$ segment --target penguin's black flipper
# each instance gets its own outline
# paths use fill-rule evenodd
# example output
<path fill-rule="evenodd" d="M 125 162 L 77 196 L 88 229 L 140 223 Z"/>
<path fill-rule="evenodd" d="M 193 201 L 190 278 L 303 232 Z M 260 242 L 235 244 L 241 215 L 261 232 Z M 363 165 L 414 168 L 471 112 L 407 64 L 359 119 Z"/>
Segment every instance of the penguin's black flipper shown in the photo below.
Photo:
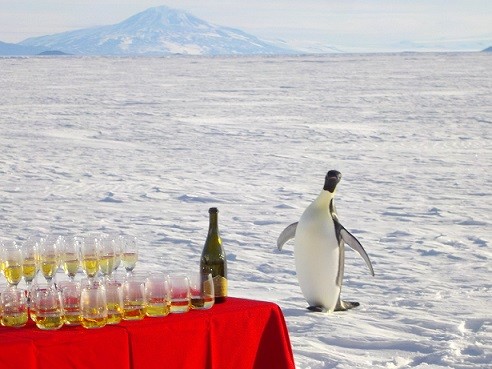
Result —
<path fill-rule="evenodd" d="M 374 276 L 374 271 L 370 260 L 368 255 L 361 244 L 356 238 L 339 223 L 337 219 L 334 218 L 335 228 L 341 238 L 344 242 L 346 244 L 359 253 L 362 257 L 366 263 L 370 271 L 372 276 Z"/>
<path fill-rule="evenodd" d="M 291 239 L 293 239 L 295 236 L 298 223 L 299 222 L 294 222 L 296 223 L 291 224 L 284 229 L 279 236 L 277 240 L 277 249 L 281 251 L 284 244 Z"/>

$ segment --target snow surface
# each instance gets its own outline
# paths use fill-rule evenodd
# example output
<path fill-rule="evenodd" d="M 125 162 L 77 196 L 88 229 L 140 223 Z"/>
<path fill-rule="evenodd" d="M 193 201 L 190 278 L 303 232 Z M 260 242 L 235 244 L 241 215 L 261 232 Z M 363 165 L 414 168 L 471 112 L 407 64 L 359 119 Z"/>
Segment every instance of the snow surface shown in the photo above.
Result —
<path fill-rule="evenodd" d="M 280 305 L 286 319 L 298 368 L 491 368 L 492 356 L 491 270 L 492 120 L 492 57 L 486 53 L 465 54 L 399 54 L 213 58 L 197 57 L 141 58 L 101 58 L 49 57 L 0 59 L 0 153 L 0 237 L 21 239 L 36 233 L 80 234 L 122 232 L 135 234 L 140 240 L 140 260 L 135 270 L 167 271 L 196 269 L 208 226 L 208 207 L 218 205 L 220 226 L 228 257 L 231 296 L 269 300 Z M 348 249 L 342 297 L 362 303 L 359 309 L 330 315 L 308 312 L 296 280 L 292 242 L 277 252 L 276 239 L 285 226 L 297 220 L 306 206 L 319 194 L 327 170 L 336 168 L 344 174 L 335 199 L 342 224 L 359 238 L 371 258 L 377 276 L 371 278 L 361 257 Z"/>

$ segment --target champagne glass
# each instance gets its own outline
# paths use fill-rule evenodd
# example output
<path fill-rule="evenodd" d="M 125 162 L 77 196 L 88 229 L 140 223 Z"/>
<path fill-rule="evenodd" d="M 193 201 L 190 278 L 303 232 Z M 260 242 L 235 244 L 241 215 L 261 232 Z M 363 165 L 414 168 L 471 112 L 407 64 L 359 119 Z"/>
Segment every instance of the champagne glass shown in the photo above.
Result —
<path fill-rule="evenodd" d="M 105 280 L 109 280 L 114 270 L 115 258 L 115 243 L 113 239 L 109 237 L 104 237 L 99 240 L 99 269 Z"/>
<path fill-rule="evenodd" d="M 5 266 L 4 259 L 5 258 L 4 255 L 5 251 L 4 242 L 3 240 L 0 240 L 0 273 L 3 274 L 4 274 L 4 270 Z"/>
<path fill-rule="evenodd" d="M 36 276 L 39 270 L 39 246 L 40 238 L 31 236 L 27 238 L 27 239 L 22 245 L 23 264 L 22 267 L 24 280 L 26 284 L 26 288 L 28 295 L 28 304 L 30 301 L 30 294 L 32 282 Z"/>
<path fill-rule="evenodd" d="M 121 237 L 117 236 L 116 237 L 112 237 L 114 248 L 115 257 L 113 269 L 113 272 L 117 272 L 116 271 L 121 263 L 121 261 L 123 253 L 123 245 L 121 241 Z"/>
<path fill-rule="evenodd" d="M 97 274 L 99 269 L 99 240 L 94 236 L 84 238 L 80 248 L 80 253 L 82 268 L 84 272 L 89 279 L 89 281 L 93 281 Z"/>
<path fill-rule="evenodd" d="M 22 251 L 18 244 L 14 241 L 4 241 L 3 246 L 3 269 L 4 275 L 8 283 L 12 287 L 16 287 L 21 280 L 23 276 L 22 267 L 23 262 Z"/>
<path fill-rule="evenodd" d="M 131 275 L 135 266 L 137 262 L 138 258 L 137 242 L 136 237 L 127 235 L 120 235 L 120 241 L 122 244 L 123 251 L 122 258 L 123 265 L 127 273 L 127 275 Z"/>
<path fill-rule="evenodd" d="M 73 282 L 78 271 L 80 264 L 80 257 L 79 259 L 80 248 L 82 241 L 80 237 L 74 236 L 65 241 L 61 246 L 60 259 L 61 259 L 62 267 L 65 273 L 69 278 Z"/>
<path fill-rule="evenodd" d="M 49 284 L 53 284 L 57 269 L 58 269 L 58 252 L 57 245 L 59 236 L 51 235 L 42 239 L 40 243 L 39 257 L 40 261 L 40 268 L 41 272 L 46 280 Z"/>
<path fill-rule="evenodd" d="M 4 259 L 5 258 L 4 255 L 5 251 L 4 248 L 4 244 L 2 240 L 0 240 L 0 271 L 3 275 L 4 273 L 5 264 Z"/>

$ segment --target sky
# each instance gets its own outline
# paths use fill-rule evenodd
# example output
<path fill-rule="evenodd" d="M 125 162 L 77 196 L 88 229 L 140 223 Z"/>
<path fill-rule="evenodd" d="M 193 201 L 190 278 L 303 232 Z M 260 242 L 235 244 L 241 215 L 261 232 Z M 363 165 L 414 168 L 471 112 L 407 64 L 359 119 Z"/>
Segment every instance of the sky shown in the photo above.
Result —
<path fill-rule="evenodd" d="M 289 45 L 302 48 L 317 47 L 382 49 L 397 45 L 408 47 L 415 44 L 448 46 L 452 48 L 492 46 L 492 1 L 488 0 L 268 0 L 67 0 L 0 0 L 0 41 L 16 43 L 30 37 L 40 36 L 96 26 L 114 24 L 150 7 L 163 5 L 186 11 L 210 23 L 241 29 L 266 41 L 285 42 Z"/>

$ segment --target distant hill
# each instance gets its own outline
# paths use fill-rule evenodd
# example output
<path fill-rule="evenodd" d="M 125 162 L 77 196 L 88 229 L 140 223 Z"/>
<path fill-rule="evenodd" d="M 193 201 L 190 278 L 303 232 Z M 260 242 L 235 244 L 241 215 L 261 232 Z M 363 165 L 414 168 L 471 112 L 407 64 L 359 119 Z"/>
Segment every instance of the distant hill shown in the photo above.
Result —
<path fill-rule="evenodd" d="M 43 56 L 58 56 L 71 55 L 69 54 L 65 53 L 61 51 L 53 50 L 47 50 L 49 51 L 44 51 L 38 54 L 38 55 Z"/>
<path fill-rule="evenodd" d="M 490 47 L 489 47 L 483 50 L 483 52 L 492 52 L 492 46 Z"/>
<path fill-rule="evenodd" d="M 97 27 L 26 39 L 18 44 L 24 47 L 41 48 L 45 50 L 59 50 L 65 53 L 77 55 L 165 55 L 176 54 L 199 55 L 230 55 L 253 54 L 290 54 L 296 51 L 281 48 L 267 43 L 253 36 L 239 30 L 210 24 L 183 11 L 175 10 L 165 6 L 161 6 L 148 9 L 114 25 Z"/>

